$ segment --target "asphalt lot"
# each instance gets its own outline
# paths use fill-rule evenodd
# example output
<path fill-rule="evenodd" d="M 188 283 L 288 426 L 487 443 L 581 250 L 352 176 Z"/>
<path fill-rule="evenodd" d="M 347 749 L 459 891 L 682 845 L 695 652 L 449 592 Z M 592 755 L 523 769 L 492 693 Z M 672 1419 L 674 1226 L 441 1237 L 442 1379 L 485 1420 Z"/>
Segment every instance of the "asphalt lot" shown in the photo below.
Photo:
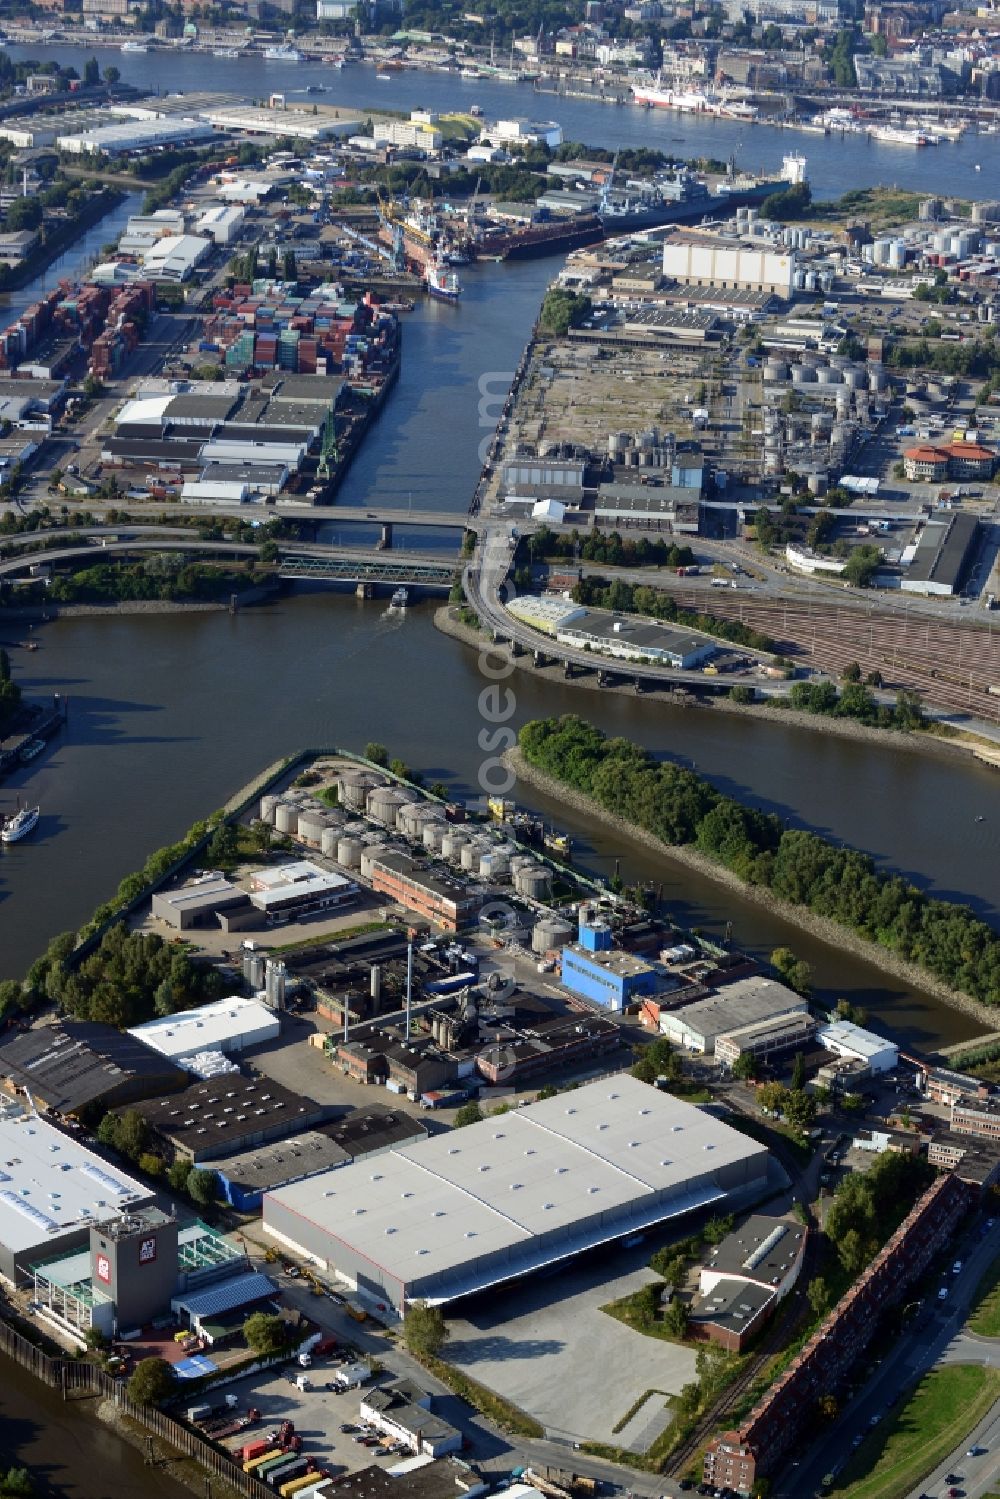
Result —
<path fill-rule="evenodd" d="M 631 1256 L 616 1253 L 613 1260 L 599 1260 L 568 1271 L 537 1278 L 522 1287 L 493 1295 L 452 1320 L 447 1359 L 472 1377 L 535 1416 L 551 1437 L 618 1443 L 620 1439 L 613 1429 L 647 1390 L 674 1394 L 695 1377 L 695 1350 L 634 1332 L 599 1308 L 659 1279 L 642 1264 L 649 1254 L 648 1244 Z M 617 1276 L 613 1271 L 632 1258 L 640 1263 Z"/>

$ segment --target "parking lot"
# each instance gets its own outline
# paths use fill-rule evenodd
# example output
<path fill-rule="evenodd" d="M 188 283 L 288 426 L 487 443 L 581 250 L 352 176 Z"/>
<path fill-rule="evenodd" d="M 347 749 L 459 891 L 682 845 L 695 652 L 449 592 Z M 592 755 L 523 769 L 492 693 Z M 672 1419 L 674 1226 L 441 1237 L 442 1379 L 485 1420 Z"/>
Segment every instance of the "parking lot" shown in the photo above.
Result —
<path fill-rule="evenodd" d="M 447 1359 L 473 1378 L 533 1415 L 551 1436 L 614 1443 L 622 1440 L 614 1428 L 648 1390 L 674 1395 L 695 1378 L 695 1349 L 637 1333 L 599 1309 L 659 1279 L 645 1265 L 650 1247 L 635 1250 L 633 1269 L 608 1279 L 611 1262 L 600 1259 L 499 1294 L 451 1320 Z M 628 1252 L 615 1254 L 615 1267 L 629 1260 Z"/>
<path fill-rule="evenodd" d="M 389 1452 L 372 1436 L 366 1436 L 361 1430 L 359 1414 L 361 1390 L 338 1392 L 331 1387 L 338 1364 L 322 1358 L 305 1371 L 294 1364 L 266 1370 L 228 1387 L 239 1397 L 240 1408 L 257 1407 L 262 1418 L 247 1430 L 226 1440 L 225 1445 L 234 1452 L 245 1444 L 266 1436 L 283 1422 L 293 1422 L 295 1433 L 302 1438 L 302 1454 L 315 1458 L 324 1469 L 336 1476 L 357 1471 L 374 1463 L 389 1468 L 409 1454 L 406 1450 Z M 300 1375 L 309 1387 L 299 1390 L 295 1381 Z M 342 1432 L 341 1426 L 354 1426 L 354 1432 Z"/>

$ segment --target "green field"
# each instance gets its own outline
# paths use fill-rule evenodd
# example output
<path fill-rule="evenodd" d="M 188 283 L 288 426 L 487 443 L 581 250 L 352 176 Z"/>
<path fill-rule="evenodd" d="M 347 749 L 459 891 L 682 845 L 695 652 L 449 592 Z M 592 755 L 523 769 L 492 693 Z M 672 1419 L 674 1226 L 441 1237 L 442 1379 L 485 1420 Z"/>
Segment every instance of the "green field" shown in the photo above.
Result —
<path fill-rule="evenodd" d="M 977 1289 L 973 1302 L 973 1309 L 968 1322 L 968 1327 L 971 1332 L 987 1337 L 1000 1337 L 1000 1257 L 998 1257 L 984 1275 Z"/>
<path fill-rule="evenodd" d="M 868 1437 L 847 1464 L 831 1493 L 831 1499 L 902 1499 L 959 1446 L 1000 1396 L 1000 1371 L 971 1365 L 953 1365 L 932 1370 L 917 1385 L 904 1405 Z"/>

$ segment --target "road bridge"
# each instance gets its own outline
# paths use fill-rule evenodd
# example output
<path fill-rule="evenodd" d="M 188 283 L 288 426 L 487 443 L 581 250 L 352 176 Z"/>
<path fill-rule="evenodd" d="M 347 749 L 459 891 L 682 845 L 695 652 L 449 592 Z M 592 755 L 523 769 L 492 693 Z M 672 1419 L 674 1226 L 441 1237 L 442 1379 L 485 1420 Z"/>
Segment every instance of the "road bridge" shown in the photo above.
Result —
<path fill-rule="evenodd" d="M 321 581 L 412 583 L 430 587 L 450 587 L 455 573 L 455 557 L 444 553 L 393 553 L 379 550 L 308 544 L 277 544 L 280 555 L 274 569 L 278 576 L 289 579 L 306 578 Z M 98 546 L 86 541 L 15 556 L 0 562 L 0 577 L 13 578 L 36 566 L 54 566 L 83 558 L 95 563 L 110 557 L 118 558 L 136 554 L 173 552 L 255 560 L 260 559 L 260 545 L 225 539 L 207 540 L 192 534 L 178 540 L 175 536 L 154 538 L 146 536 L 127 540 L 108 540 Z"/>

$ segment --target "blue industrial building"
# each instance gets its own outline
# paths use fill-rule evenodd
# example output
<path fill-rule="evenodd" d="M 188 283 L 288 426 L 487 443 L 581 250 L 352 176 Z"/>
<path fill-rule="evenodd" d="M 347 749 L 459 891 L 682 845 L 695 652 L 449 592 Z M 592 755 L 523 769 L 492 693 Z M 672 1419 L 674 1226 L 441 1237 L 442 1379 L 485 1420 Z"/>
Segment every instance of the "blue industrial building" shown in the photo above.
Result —
<path fill-rule="evenodd" d="M 613 949 L 611 928 L 605 921 L 594 918 L 585 906 L 580 913 L 578 943 L 563 948 L 561 974 L 563 984 L 570 992 L 620 1013 L 637 997 L 652 994 L 660 987 L 661 978 L 657 969 L 638 956 Z"/>

